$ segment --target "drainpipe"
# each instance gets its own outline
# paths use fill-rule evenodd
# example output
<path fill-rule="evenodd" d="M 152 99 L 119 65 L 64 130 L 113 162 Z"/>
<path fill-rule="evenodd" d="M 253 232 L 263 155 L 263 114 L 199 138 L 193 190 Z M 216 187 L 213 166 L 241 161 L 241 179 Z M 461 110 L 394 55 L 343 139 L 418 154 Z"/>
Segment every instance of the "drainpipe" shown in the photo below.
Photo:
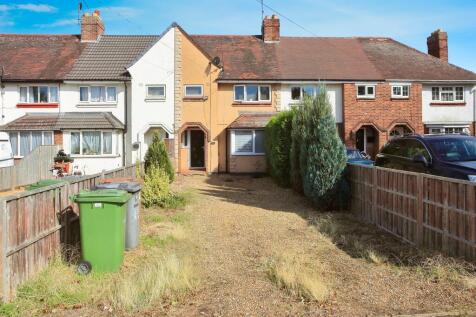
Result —
<path fill-rule="evenodd" d="M 123 144 L 122 148 L 123 152 L 123 166 L 126 166 L 126 136 L 128 132 L 128 100 L 127 87 L 127 83 L 128 82 L 124 81 L 124 127 L 125 127 L 123 131 Z"/>
<path fill-rule="evenodd" d="M 0 94 L 1 110 L 1 114 L 0 121 L 3 125 L 4 117 L 5 119 L 4 110 L 4 86 L 3 82 L 4 68 L 2 65 L 0 68 Z"/>

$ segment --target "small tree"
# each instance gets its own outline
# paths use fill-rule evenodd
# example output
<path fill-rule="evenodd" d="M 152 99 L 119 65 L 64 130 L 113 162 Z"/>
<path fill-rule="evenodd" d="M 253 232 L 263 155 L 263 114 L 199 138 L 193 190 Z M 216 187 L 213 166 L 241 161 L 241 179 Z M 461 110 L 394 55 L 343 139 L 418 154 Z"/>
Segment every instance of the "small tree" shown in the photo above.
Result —
<path fill-rule="evenodd" d="M 278 184 L 288 187 L 291 185 L 290 178 L 290 151 L 289 146 L 291 142 L 292 118 L 293 120 L 294 111 L 286 111 L 280 113 L 272 118 L 266 127 L 266 154 L 268 169 L 270 174 Z"/>
<path fill-rule="evenodd" d="M 296 124 L 300 126 L 300 131 L 301 141 L 299 151 L 299 155 L 300 173 L 302 181 L 304 194 L 322 209 L 327 209 L 336 205 L 333 201 L 340 195 L 339 188 L 347 160 L 345 151 L 345 147 L 338 134 L 336 124 L 327 95 L 325 87 L 320 87 L 319 92 L 315 98 L 306 98 L 303 104 L 299 109 L 300 116 L 298 116 L 299 120 Z"/>
<path fill-rule="evenodd" d="M 290 172 L 289 176 L 291 185 L 294 190 L 300 193 L 304 192 L 303 191 L 302 186 L 300 154 L 301 150 L 301 144 L 304 138 L 303 115 L 303 105 L 297 107 L 292 118 L 291 129 L 291 137 L 290 160 Z"/>
<path fill-rule="evenodd" d="M 168 176 L 170 183 L 174 180 L 175 176 L 175 172 L 171 162 L 164 142 L 160 138 L 160 134 L 156 133 L 153 138 L 152 145 L 151 143 L 149 147 L 145 156 L 145 170 L 146 174 L 150 172 L 151 168 L 154 167 L 162 169 Z"/>

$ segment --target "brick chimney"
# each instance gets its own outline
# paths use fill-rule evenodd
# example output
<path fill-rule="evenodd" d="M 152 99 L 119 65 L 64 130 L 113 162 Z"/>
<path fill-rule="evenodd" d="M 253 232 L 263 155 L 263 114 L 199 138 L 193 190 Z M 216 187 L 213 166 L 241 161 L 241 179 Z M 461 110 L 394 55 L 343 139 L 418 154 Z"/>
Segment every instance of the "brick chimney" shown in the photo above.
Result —
<path fill-rule="evenodd" d="M 84 13 L 82 17 L 81 24 L 81 41 L 86 42 L 97 41 L 102 34 L 104 33 L 105 29 L 104 24 L 100 16 L 100 11 L 96 9 L 91 16 L 89 13 Z"/>
<path fill-rule="evenodd" d="M 268 43 L 279 42 L 280 38 L 280 21 L 278 16 L 274 15 L 270 16 L 272 17 L 267 16 L 263 19 L 262 28 L 262 38 L 264 42 Z"/>
<path fill-rule="evenodd" d="M 448 63 L 448 38 L 447 33 L 440 29 L 438 29 L 432 33 L 427 39 L 428 54 L 436 57 Z"/>

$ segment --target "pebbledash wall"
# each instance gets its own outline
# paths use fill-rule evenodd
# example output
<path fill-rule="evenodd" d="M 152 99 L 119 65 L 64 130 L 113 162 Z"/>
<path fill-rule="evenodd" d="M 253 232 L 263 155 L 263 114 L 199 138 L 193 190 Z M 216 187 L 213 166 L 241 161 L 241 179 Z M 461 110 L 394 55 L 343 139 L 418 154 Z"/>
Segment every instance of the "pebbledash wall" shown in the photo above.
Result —
<path fill-rule="evenodd" d="M 372 127 L 378 135 L 376 138 L 378 148 L 382 147 L 389 138 L 390 131 L 397 125 L 405 126 L 415 133 L 423 133 L 422 112 L 422 85 L 419 83 L 411 83 L 410 94 L 409 99 L 393 99 L 391 96 L 391 87 L 389 83 L 376 83 L 376 89 L 375 99 L 363 99 L 357 98 L 357 88 L 356 83 L 345 83 L 343 86 L 343 136 L 345 145 L 351 147 L 356 147 L 356 132 L 363 127 Z"/>

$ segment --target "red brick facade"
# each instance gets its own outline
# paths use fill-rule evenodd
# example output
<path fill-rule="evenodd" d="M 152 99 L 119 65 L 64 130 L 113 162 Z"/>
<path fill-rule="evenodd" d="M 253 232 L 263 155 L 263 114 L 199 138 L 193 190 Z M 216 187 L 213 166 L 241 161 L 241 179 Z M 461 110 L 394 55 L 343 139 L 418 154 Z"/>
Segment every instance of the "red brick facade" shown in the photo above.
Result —
<path fill-rule="evenodd" d="M 262 30 L 262 36 L 264 41 L 267 42 L 278 42 L 280 39 L 280 22 L 279 18 L 275 15 L 270 16 L 272 17 L 267 16 L 263 19 Z"/>
<path fill-rule="evenodd" d="M 388 139 L 391 131 L 396 126 L 404 126 L 414 133 L 423 133 L 422 112 L 422 85 L 414 83 L 411 86 L 409 99 L 391 99 L 391 86 L 386 83 L 377 84 L 375 88 L 375 99 L 357 99 L 357 86 L 353 83 L 349 84 L 343 84 L 343 129 L 344 143 L 349 147 L 356 147 L 356 133 L 362 127 L 372 127 L 377 134 L 375 136 L 376 150 L 382 147 Z"/>
<path fill-rule="evenodd" d="M 104 24 L 100 16 L 99 10 L 95 10 L 92 15 L 84 14 L 81 21 L 81 41 L 97 41 L 100 36 L 104 33 L 105 29 Z"/>
<path fill-rule="evenodd" d="M 436 57 L 448 63 L 448 37 L 447 33 L 441 30 L 437 30 L 431 34 L 427 39 L 428 54 Z"/>
<path fill-rule="evenodd" d="M 54 143 L 55 145 L 59 145 L 62 149 L 63 145 L 63 132 L 61 131 L 54 131 Z"/>

